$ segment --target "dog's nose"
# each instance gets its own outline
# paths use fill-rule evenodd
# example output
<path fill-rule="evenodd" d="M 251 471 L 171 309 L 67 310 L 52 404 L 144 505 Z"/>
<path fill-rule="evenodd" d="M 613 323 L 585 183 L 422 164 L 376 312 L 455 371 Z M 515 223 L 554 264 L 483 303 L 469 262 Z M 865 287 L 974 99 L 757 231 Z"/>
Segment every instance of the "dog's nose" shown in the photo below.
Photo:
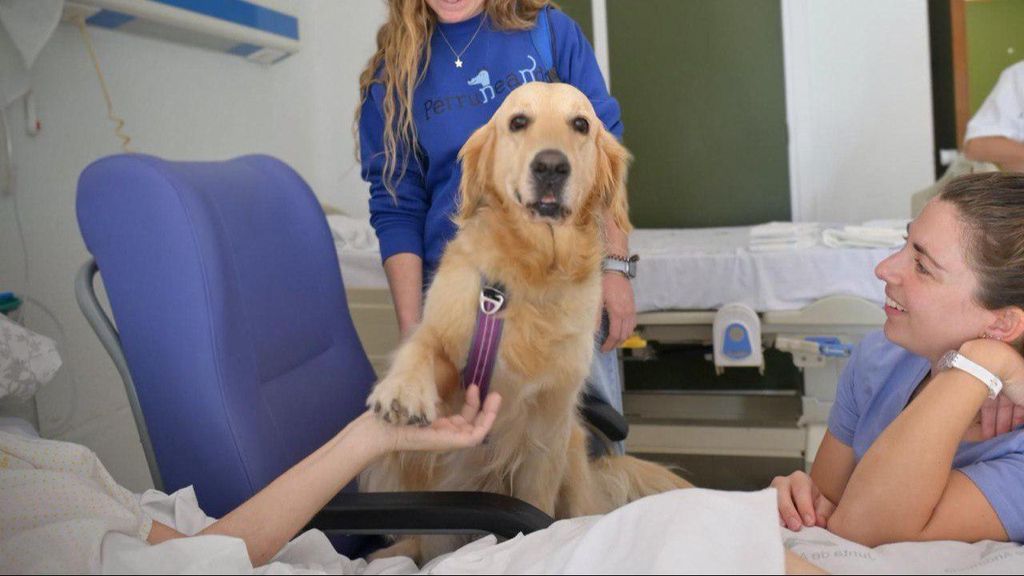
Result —
<path fill-rule="evenodd" d="M 571 168 L 567 156 L 563 153 L 557 150 L 545 150 L 538 153 L 531 163 L 531 171 L 535 179 L 540 182 L 551 185 L 555 185 L 563 183 L 570 174 Z"/>

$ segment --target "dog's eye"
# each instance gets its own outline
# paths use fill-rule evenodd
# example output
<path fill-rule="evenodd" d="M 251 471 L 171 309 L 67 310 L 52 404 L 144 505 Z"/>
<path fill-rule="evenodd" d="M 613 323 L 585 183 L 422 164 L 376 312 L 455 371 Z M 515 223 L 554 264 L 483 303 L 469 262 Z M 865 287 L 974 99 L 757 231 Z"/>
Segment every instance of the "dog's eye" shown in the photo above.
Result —
<path fill-rule="evenodd" d="M 510 129 L 513 133 L 523 129 L 527 127 L 529 123 L 529 118 L 522 114 L 517 114 L 511 118 L 510 123 Z"/>
<path fill-rule="evenodd" d="M 572 126 L 574 130 L 582 134 L 587 134 L 589 131 L 589 124 L 588 120 L 582 117 L 576 117 L 572 122 Z"/>

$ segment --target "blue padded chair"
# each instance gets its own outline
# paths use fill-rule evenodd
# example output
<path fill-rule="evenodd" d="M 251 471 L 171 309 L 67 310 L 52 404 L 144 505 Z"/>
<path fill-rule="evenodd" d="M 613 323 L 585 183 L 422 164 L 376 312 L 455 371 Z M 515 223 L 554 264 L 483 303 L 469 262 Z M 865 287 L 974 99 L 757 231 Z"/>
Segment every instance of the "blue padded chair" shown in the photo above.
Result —
<path fill-rule="evenodd" d="M 156 487 L 170 492 L 192 484 L 205 511 L 214 517 L 224 515 L 329 439 L 364 410 L 364 402 L 375 377 L 350 318 L 335 248 L 324 214 L 306 183 L 284 163 L 268 156 L 247 156 L 223 162 L 173 162 L 146 155 L 116 155 L 94 162 L 80 176 L 77 200 L 78 221 L 86 245 L 95 260 L 85 264 L 75 283 L 80 305 L 122 373 Z M 492 532 L 508 536 L 546 526 L 552 520 L 524 502 L 491 494 L 342 494 L 316 518 L 315 526 L 347 533 Z M 96 300 L 92 281 L 98 265 L 117 326 L 116 331 Z M 351 554 L 357 544 L 341 542 L 340 551 Z"/>

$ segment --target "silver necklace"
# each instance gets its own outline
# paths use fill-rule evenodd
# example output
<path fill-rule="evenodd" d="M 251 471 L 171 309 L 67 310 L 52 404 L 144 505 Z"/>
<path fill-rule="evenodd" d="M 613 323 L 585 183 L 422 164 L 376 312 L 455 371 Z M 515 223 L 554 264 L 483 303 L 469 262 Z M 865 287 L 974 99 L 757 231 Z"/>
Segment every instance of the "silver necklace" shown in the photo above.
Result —
<path fill-rule="evenodd" d="M 462 68 L 463 64 L 461 57 L 473 42 L 481 29 L 483 24 L 487 17 L 485 16 L 481 18 L 480 24 L 467 44 L 461 51 L 457 52 L 449 41 L 440 25 L 438 25 L 437 29 L 441 34 L 442 38 L 456 58 L 455 62 L 454 62 L 457 68 Z"/>

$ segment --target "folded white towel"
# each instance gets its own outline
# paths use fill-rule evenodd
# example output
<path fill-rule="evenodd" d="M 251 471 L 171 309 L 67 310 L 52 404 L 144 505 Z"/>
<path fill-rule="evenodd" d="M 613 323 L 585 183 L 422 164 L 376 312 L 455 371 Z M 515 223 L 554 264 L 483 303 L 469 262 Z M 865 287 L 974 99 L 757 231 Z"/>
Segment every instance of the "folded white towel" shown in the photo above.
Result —
<path fill-rule="evenodd" d="M 861 226 L 845 226 L 841 229 L 828 229 L 823 232 L 823 241 L 825 245 L 834 248 L 897 248 L 905 242 L 906 226 L 906 221 L 873 221 Z"/>
<path fill-rule="evenodd" d="M 772 222 L 752 227 L 750 231 L 749 248 L 752 252 L 760 252 L 786 250 L 795 250 L 813 247 L 819 243 L 820 233 L 820 225 L 816 223 Z"/>
<path fill-rule="evenodd" d="M 874 228 L 893 229 L 901 232 L 905 232 L 908 225 L 911 221 L 910 219 L 879 219 L 864 222 L 861 226 L 869 228 Z"/>
<path fill-rule="evenodd" d="M 762 241 L 756 242 L 752 241 L 749 246 L 750 252 L 766 252 L 788 250 L 798 250 L 812 248 L 819 245 L 818 237 L 813 237 L 787 241 Z"/>
<path fill-rule="evenodd" d="M 817 235 L 820 229 L 820 225 L 816 223 L 769 222 L 769 223 L 758 225 L 751 228 L 750 233 L 751 241 L 774 240 L 781 239 L 800 238 Z"/>

